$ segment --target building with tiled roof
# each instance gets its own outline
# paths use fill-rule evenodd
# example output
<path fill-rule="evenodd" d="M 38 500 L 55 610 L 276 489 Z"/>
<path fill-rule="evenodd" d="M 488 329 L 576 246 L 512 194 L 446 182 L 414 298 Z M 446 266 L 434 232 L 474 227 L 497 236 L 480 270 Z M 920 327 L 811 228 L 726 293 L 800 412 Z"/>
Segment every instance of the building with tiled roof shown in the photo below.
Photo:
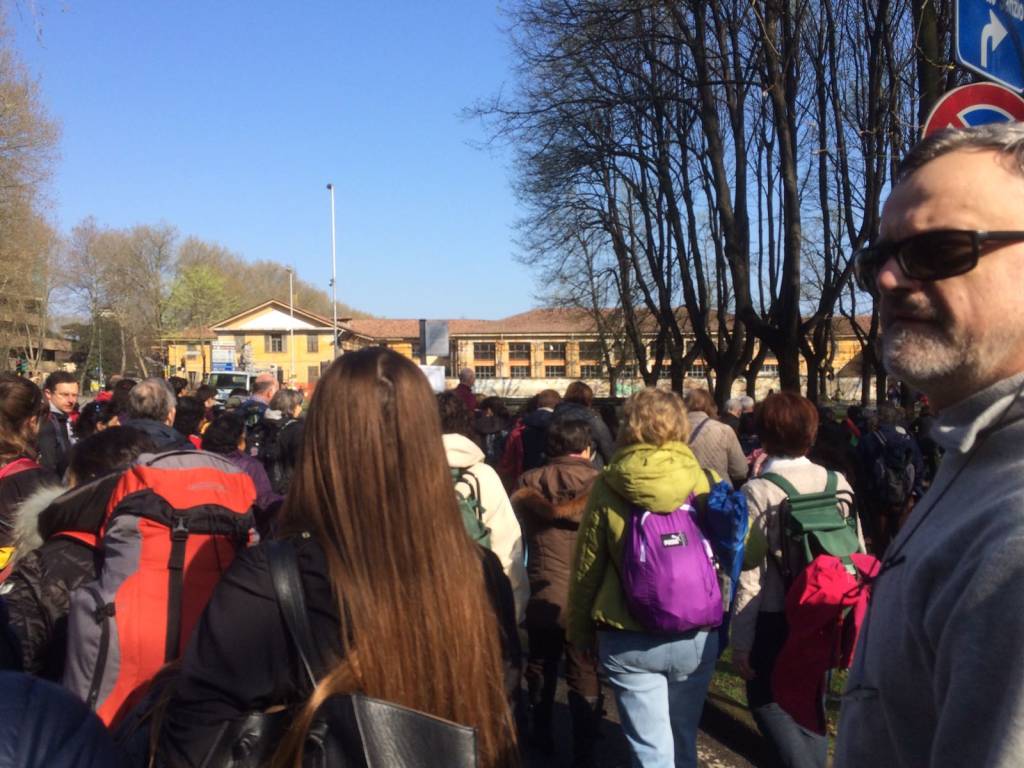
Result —
<path fill-rule="evenodd" d="M 463 367 L 476 371 L 478 392 L 514 397 L 531 395 L 548 387 L 562 391 L 571 381 L 583 379 L 599 394 L 610 395 L 608 373 L 595 318 L 585 311 L 569 309 L 534 309 L 497 320 L 447 319 L 448 354 L 426 357 L 420 353 L 420 319 L 369 318 L 345 319 L 339 322 L 339 340 L 341 352 L 382 344 L 425 364 L 442 367 L 450 385 Z M 255 370 L 274 370 L 282 381 L 304 388 L 311 388 L 334 356 L 331 319 L 273 300 L 241 312 L 207 329 L 194 329 L 188 339 L 181 335 L 166 340 L 172 372 L 198 380 L 215 367 L 222 371 L 229 357 L 234 357 L 229 366 L 238 370 L 246 363 Z M 838 370 L 860 352 L 848 320 L 835 320 L 839 350 L 833 366 Z M 635 367 L 627 362 L 619 373 L 619 395 L 642 385 Z M 770 357 L 764 364 L 759 382 L 765 390 L 778 386 L 776 364 Z M 706 367 L 697 359 L 686 373 L 686 377 L 706 385 Z M 242 361 L 242 351 L 247 350 L 249 359 Z"/>

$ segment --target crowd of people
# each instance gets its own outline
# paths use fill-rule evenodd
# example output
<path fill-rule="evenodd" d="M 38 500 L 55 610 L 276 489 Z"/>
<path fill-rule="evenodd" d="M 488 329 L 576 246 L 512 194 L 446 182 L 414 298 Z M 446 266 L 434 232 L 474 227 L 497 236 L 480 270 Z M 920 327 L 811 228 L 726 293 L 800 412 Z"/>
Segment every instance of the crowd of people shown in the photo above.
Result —
<path fill-rule="evenodd" d="M 214 390 L 177 379 L 111 377 L 101 394 L 79 408 L 76 377 L 57 371 L 39 387 L 20 375 L 0 374 L 0 650 L 6 716 L 0 720 L 0 763 L 13 766 L 518 765 L 524 746 L 551 759 L 566 751 L 577 768 L 596 765 L 608 693 L 613 697 L 635 766 L 696 766 L 698 725 L 716 665 L 727 647 L 764 740 L 764 765 L 825 767 L 830 752 L 823 704 L 825 674 L 834 667 L 851 667 L 835 748 L 835 765 L 1012 766 L 1024 759 L 1017 665 L 1024 627 L 1015 603 L 1024 560 L 1019 470 L 1024 423 L 1024 327 L 1015 280 L 1024 267 L 1024 234 L 1015 195 L 1024 195 L 1024 127 L 1003 126 L 948 133 L 926 140 L 906 159 L 883 215 L 880 240 L 856 254 L 858 281 L 880 301 L 886 368 L 903 381 L 877 409 L 816 405 L 793 391 L 717 402 L 708 390 L 643 389 L 622 402 L 598 402 L 586 382 L 539 392 L 513 415 L 500 396 L 477 398 L 470 369 L 452 391 L 436 394 L 414 362 L 382 346 L 346 353 L 326 371 L 309 403 L 267 373 L 220 403 Z M 554 724 L 555 692 L 564 666 L 572 741 L 560 745 Z"/>

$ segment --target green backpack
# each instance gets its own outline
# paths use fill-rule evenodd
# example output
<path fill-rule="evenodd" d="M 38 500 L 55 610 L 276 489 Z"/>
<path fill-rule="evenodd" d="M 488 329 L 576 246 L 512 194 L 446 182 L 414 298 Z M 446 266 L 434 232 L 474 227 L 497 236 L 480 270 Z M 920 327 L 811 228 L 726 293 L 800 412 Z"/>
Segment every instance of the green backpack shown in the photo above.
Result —
<path fill-rule="evenodd" d="M 818 556 L 823 554 L 838 557 L 850 573 L 857 573 L 850 555 L 861 551 L 851 493 L 838 491 L 838 475 L 830 470 L 825 489 L 819 492 L 801 493 L 786 479 L 774 472 L 761 476 L 783 490 L 788 497 L 779 509 L 779 520 L 783 538 L 782 559 L 779 564 L 787 589 L 799 572 Z M 851 513 L 845 517 L 840 510 L 840 495 L 849 497 Z M 795 542 L 802 552 L 801 562 L 792 562 L 792 546 Z"/>
<path fill-rule="evenodd" d="M 469 495 L 465 497 L 461 491 L 456 490 L 456 496 L 465 528 L 473 541 L 483 547 L 489 550 L 490 546 L 491 530 L 483 523 L 483 516 L 484 510 L 480 502 L 480 486 L 479 479 L 463 468 L 450 468 L 453 483 L 456 487 L 460 482 L 465 484 L 469 489 Z"/>

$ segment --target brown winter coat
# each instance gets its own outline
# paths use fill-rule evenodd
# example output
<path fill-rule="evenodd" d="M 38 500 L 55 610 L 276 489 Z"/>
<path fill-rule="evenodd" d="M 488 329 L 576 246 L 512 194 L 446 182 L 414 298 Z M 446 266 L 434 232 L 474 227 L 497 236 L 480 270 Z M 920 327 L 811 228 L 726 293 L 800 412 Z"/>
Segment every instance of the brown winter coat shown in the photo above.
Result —
<path fill-rule="evenodd" d="M 545 466 L 525 472 L 510 500 L 522 524 L 527 543 L 528 558 L 527 569 L 531 593 L 526 612 L 526 627 L 534 629 L 565 627 L 569 584 L 578 528 L 584 512 L 590 489 L 599 472 L 586 459 L 566 456 L 553 459 Z"/>

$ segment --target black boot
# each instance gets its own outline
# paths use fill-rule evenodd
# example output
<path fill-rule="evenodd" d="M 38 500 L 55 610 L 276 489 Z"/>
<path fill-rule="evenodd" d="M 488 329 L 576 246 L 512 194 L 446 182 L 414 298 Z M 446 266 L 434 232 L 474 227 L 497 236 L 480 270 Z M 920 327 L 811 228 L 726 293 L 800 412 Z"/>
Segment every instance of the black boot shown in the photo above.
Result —
<path fill-rule="evenodd" d="M 594 755 L 596 741 L 600 736 L 600 728 L 603 717 L 603 697 L 585 698 L 574 692 L 570 692 L 568 698 L 572 727 L 573 753 L 572 768 L 591 768 L 595 764 Z"/>

